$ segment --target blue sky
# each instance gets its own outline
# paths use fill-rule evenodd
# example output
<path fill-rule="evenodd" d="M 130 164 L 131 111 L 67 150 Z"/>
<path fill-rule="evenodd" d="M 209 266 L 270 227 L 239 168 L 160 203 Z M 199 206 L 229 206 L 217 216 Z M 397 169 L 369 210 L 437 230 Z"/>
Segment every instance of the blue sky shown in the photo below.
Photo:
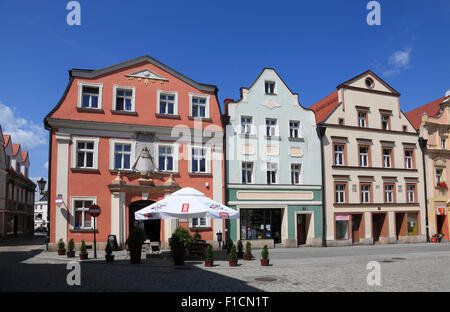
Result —
<path fill-rule="evenodd" d="M 81 26 L 69 26 L 66 22 L 68 1 L 4 1 L 0 3 L 0 122 L 4 131 L 13 133 L 13 140 L 30 150 L 31 164 L 30 176 L 47 178 L 48 134 L 43 128 L 42 119 L 58 102 L 68 82 L 68 70 L 72 68 L 98 69 L 147 54 L 199 82 L 218 85 L 220 102 L 225 98 L 239 98 L 239 88 L 251 84 L 264 67 L 274 67 L 293 92 L 298 92 L 301 104 L 308 107 L 335 90 L 336 86 L 370 68 L 402 94 L 400 101 L 404 112 L 443 96 L 450 85 L 450 0 L 411 0 L 381 1 L 381 26 L 369 26 L 366 21 L 368 0 L 278 1 L 153 1 L 103 1 L 81 0 Z"/>

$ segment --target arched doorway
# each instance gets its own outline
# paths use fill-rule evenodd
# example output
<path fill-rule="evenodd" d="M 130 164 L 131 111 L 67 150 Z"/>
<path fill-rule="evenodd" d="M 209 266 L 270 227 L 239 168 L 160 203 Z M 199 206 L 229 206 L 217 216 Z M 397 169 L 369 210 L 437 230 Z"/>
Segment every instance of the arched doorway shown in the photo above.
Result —
<path fill-rule="evenodd" d="M 160 242 L 161 222 L 160 220 L 146 220 L 141 222 L 143 223 L 143 227 L 146 233 L 148 240 L 156 242 L 156 241 Z M 148 200 L 141 200 L 133 202 L 129 205 L 129 216 L 128 214 L 129 222 L 129 232 L 134 228 L 139 226 L 139 222 L 134 219 L 135 212 L 145 207 L 154 203 L 154 201 Z"/>

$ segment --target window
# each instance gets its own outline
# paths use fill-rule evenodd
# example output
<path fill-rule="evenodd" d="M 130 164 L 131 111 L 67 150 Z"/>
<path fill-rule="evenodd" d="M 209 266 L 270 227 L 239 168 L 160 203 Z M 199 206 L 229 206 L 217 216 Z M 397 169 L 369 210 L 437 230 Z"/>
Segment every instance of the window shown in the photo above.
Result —
<path fill-rule="evenodd" d="M 119 170 L 129 170 L 131 167 L 131 144 L 120 144 L 116 143 L 115 145 L 114 152 L 114 169 Z"/>
<path fill-rule="evenodd" d="M 29 168 L 27 167 L 25 167 L 25 177 L 29 178 L 28 177 L 29 173 Z"/>
<path fill-rule="evenodd" d="M 277 121 L 276 119 L 272 119 L 266 118 L 266 136 L 275 136 L 276 134 Z"/>
<path fill-rule="evenodd" d="M 369 88 L 373 88 L 374 84 L 374 80 L 371 78 L 366 78 L 365 82 L 367 87 Z"/>
<path fill-rule="evenodd" d="M 340 145 L 336 144 L 334 146 L 334 165 L 341 166 L 345 165 L 344 164 L 344 145 Z"/>
<path fill-rule="evenodd" d="M 103 84 L 97 83 L 89 83 L 78 81 L 78 107 L 82 108 L 95 109 L 101 109 L 102 96 L 102 92 Z"/>
<path fill-rule="evenodd" d="M 291 164 L 291 184 L 300 184 L 301 182 L 300 176 L 301 172 L 301 164 Z"/>
<path fill-rule="evenodd" d="M 192 221 L 191 228 L 204 227 L 208 227 L 206 218 L 193 218 Z"/>
<path fill-rule="evenodd" d="M 275 163 L 267 163 L 267 184 L 276 184 L 277 182 L 277 164 Z"/>
<path fill-rule="evenodd" d="M 365 112 L 358 112 L 358 121 L 359 127 L 367 127 L 367 113 Z"/>
<path fill-rule="evenodd" d="M 389 122 L 390 120 L 389 115 L 383 115 L 381 116 L 382 128 L 384 130 L 390 130 L 389 127 L 390 122 Z"/>
<path fill-rule="evenodd" d="M 253 167 L 253 163 L 249 162 L 243 162 L 242 165 L 242 182 L 243 184 L 247 184 L 252 183 Z"/>
<path fill-rule="evenodd" d="M 386 168 L 391 168 L 391 157 L 392 149 L 383 149 L 383 167 Z"/>
<path fill-rule="evenodd" d="M 159 146 L 158 151 L 158 170 L 161 171 L 174 171 L 174 165 L 173 148 L 170 146 Z"/>
<path fill-rule="evenodd" d="M 206 149 L 204 148 L 192 148 L 192 173 L 205 173 L 207 172 L 206 165 Z"/>
<path fill-rule="evenodd" d="M 76 145 L 77 153 L 76 152 L 77 158 L 76 167 L 79 168 L 94 168 L 94 142 L 87 141 L 83 142 L 81 141 L 77 141 Z"/>
<path fill-rule="evenodd" d="M 20 162 L 17 160 L 16 161 L 16 171 L 19 175 L 21 171 L 21 169 Z"/>
<path fill-rule="evenodd" d="M 416 213 L 407 213 L 407 223 L 408 235 L 418 235 L 418 214 Z"/>
<path fill-rule="evenodd" d="M 160 93 L 159 96 L 159 114 L 172 115 L 178 114 L 176 112 L 176 94 L 174 93 Z"/>
<path fill-rule="evenodd" d="M 339 118 L 338 121 L 339 125 L 344 125 L 345 124 L 344 119 L 345 118 Z"/>
<path fill-rule="evenodd" d="M 441 169 L 436 169 L 436 184 L 440 184 L 441 182 L 443 170 Z"/>
<path fill-rule="evenodd" d="M 446 149 L 446 140 L 447 139 L 443 138 L 441 140 L 441 147 L 442 149 Z"/>
<path fill-rule="evenodd" d="M 240 208 L 240 238 L 244 240 L 273 239 L 275 243 L 281 243 L 281 231 L 282 209 L 244 209 Z"/>
<path fill-rule="evenodd" d="M 74 227 L 76 229 L 92 229 L 93 227 L 93 221 L 91 215 L 89 214 L 89 210 L 90 206 L 95 202 L 92 200 L 75 200 L 73 201 L 74 205 L 74 218 L 75 222 Z"/>
<path fill-rule="evenodd" d="M 403 125 L 402 128 L 403 132 L 407 132 L 407 126 Z"/>
<path fill-rule="evenodd" d="M 405 168 L 410 169 L 414 168 L 413 167 L 413 151 L 411 150 L 405 150 Z"/>
<path fill-rule="evenodd" d="M 369 165 L 369 147 L 360 147 L 359 149 L 359 153 L 360 167 L 368 167 Z"/>
<path fill-rule="evenodd" d="M 345 203 L 345 192 L 346 184 L 337 184 L 335 185 L 336 203 Z"/>
<path fill-rule="evenodd" d="M 116 86 L 114 86 L 115 94 L 115 110 L 120 111 L 130 111 L 128 112 L 134 111 L 134 89 L 132 88 L 120 88 Z"/>
<path fill-rule="evenodd" d="M 252 132 L 252 117 L 241 116 L 241 133 L 244 134 L 251 134 Z"/>
<path fill-rule="evenodd" d="M 207 116 L 207 99 L 203 97 L 192 97 L 191 101 L 192 105 L 192 117 L 199 117 L 206 118 Z"/>
<path fill-rule="evenodd" d="M 407 202 L 415 202 L 415 185 L 407 185 Z"/>
<path fill-rule="evenodd" d="M 393 203 L 394 201 L 394 185 L 390 184 L 384 186 L 384 199 L 385 203 Z"/>
<path fill-rule="evenodd" d="M 271 81 L 265 81 L 265 93 L 268 94 L 275 94 L 275 82 Z"/>
<path fill-rule="evenodd" d="M 336 220 L 336 239 L 348 239 L 349 235 L 348 237 L 348 220 Z"/>
<path fill-rule="evenodd" d="M 370 201 L 370 184 L 361 184 L 361 202 L 364 203 L 369 203 Z"/>
<path fill-rule="evenodd" d="M 299 138 L 300 136 L 300 122 L 298 121 L 290 121 L 289 124 L 290 134 L 290 138 Z"/>

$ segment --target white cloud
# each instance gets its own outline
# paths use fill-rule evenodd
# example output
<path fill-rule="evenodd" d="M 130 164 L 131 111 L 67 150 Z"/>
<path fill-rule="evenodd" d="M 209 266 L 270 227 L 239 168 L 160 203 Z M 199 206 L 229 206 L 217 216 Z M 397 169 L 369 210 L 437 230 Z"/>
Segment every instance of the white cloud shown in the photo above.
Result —
<path fill-rule="evenodd" d="M 383 75 L 388 76 L 396 75 L 397 74 L 401 72 L 401 71 L 410 67 L 411 53 L 412 52 L 411 48 L 407 48 L 403 50 L 395 51 L 389 58 L 388 63 L 390 68 L 385 70 L 384 69 Z"/>
<path fill-rule="evenodd" d="M 2 128 L 4 134 L 10 134 L 12 137 L 12 142 L 16 144 L 21 144 L 22 149 L 31 149 L 40 145 L 43 145 L 47 143 L 46 132 L 43 127 L 38 125 L 31 121 L 15 116 L 13 110 L 8 106 L 0 102 L 0 124 Z"/>
<path fill-rule="evenodd" d="M 44 163 L 44 166 L 47 170 L 48 168 L 49 162 L 48 161 Z"/>

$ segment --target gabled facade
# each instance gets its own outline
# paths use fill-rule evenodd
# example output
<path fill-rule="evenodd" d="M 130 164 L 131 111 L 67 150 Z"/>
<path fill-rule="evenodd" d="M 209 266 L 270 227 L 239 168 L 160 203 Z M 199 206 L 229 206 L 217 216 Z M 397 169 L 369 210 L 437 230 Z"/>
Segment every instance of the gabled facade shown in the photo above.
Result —
<path fill-rule="evenodd" d="M 238 210 L 240 214 L 240 220 L 231 220 L 230 232 L 232 240 L 250 240 L 254 246 L 281 244 L 287 247 L 296 247 L 300 245 L 322 245 L 322 204 L 320 144 L 316 130 L 315 117 L 313 111 L 303 108 L 299 103 L 298 94 L 293 94 L 274 69 L 265 68 L 249 88 L 241 88 L 241 97 L 238 101 L 226 100 L 224 105 L 228 121 L 226 134 L 227 188 L 227 205 Z"/>
<path fill-rule="evenodd" d="M 223 150 L 223 131 L 220 108 L 217 98 L 217 87 L 196 82 L 148 56 L 139 58 L 98 70 L 71 70 L 69 83 L 60 102 L 47 116 L 44 122 L 50 133 L 49 195 L 50 215 L 50 249 L 60 239 L 67 241 L 73 238 L 78 245 L 84 239 L 89 245 L 93 240 L 93 219 L 87 211 L 91 204 L 98 204 L 103 211 L 98 219 L 97 241 L 105 245 L 109 235 L 115 235 L 119 244 L 124 246 L 130 230 L 137 226 L 144 226 L 149 240 L 160 241 L 165 248 L 172 232 L 177 226 L 177 220 L 146 221 L 140 224 L 134 220 L 134 212 L 160 199 L 181 187 L 193 187 L 219 202 L 223 202 L 224 193 Z M 187 227 L 193 232 L 198 230 L 204 240 L 217 244 L 217 232 L 224 232 L 222 220 L 193 219 L 180 221 L 180 225 Z M 54 205 L 57 194 L 62 197 L 63 205 L 59 208 Z"/>
<path fill-rule="evenodd" d="M 326 229 L 326 246 L 358 244 L 391 243 L 403 241 L 412 242 L 421 242 L 426 240 L 426 215 L 423 176 L 422 151 L 419 142 L 419 137 L 414 128 L 402 112 L 399 100 L 400 94 L 371 71 L 367 71 L 339 85 L 336 91 L 310 107 L 315 111 L 321 138 L 323 152 L 325 199 Z"/>
<path fill-rule="evenodd" d="M 6 161 L 5 142 L 6 137 L 3 134 L 1 126 L 0 127 L 0 211 L 5 210 L 6 204 L 6 185 L 7 165 Z M 0 215 L 0 233 L 3 233 L 3 219 Z"/>
<path fill-rule="evenodd" d="M 427 188 L 429 232 L 430 237 L 436 234 L 444 234 L 444 239 L 448 240 L 450 233 L 448 214 L 448 210 L 450 207 L 450 192 L 448 188 L 450 184 L 450 117 L 450 91 L 447 91 L 445 96 L 411 111 L 405 114 L 419 133 L 420 137 L 426 140 L 426 150 L 424 158 L 425 164 L 425 172 Z"/>

